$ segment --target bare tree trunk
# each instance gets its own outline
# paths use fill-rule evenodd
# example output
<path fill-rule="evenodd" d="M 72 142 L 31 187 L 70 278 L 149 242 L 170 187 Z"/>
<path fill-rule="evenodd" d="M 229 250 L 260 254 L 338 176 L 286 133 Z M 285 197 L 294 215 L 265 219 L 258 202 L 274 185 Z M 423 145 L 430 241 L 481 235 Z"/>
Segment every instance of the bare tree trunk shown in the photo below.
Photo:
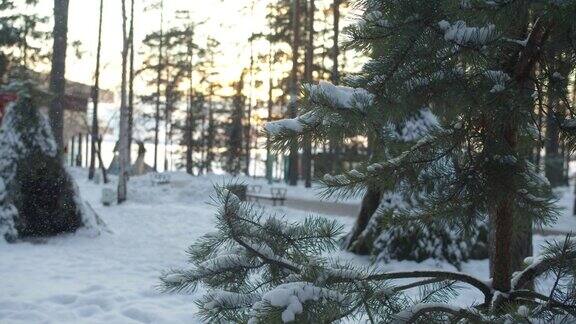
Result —
<path fill-rule="evenodd" d="M 493 279 L 493 287 L 499 291 L 506 292 L 510 290 L 511 284 L 512 265 L 511 258 L 511 238 L 514 234 L 513 229 L 513 211 L 511 201 L 504 200 L 498 203 L 491 211 L 491 226 L 493 233 L 492 239 L 493 247 L 491 254 L 493 260 L 491 270 L 491 276 Z"/>
<path fill-rule="evenodd" d="M 531 229 L 531 224 L 525 224 L 521 221 L 514 221 L 515 216 L 516 192 L 513 191 L 515 170 L 492 170 L 493 173 L 487 176 L 488 183 L 503 189 L 498 193 L 497 200 L 493 202 L 493 206 L 489 211 L 493 248 L 491 252 L 491 272 L 493 280 L 493 288 L 502 292 L 509 292 L 511 285 L 511 279 L 515 264 L 514 259 L 519 257 L 513 245 L 517 244 L 527 246 L 526 242 L 520 241 L 521 235 L 517 232 L 525 226 Z M 528 98 L 531 94 L 526 89 L 530 89 L 529 84 L 534 73 L 539 52 L 547 38 L 549 34 L 544 22 L 539 21 L 533 27 L 527 45 L 523 48 L 521 53 L 510 53 L 510 61 L 504 70 L 512 75 L 519 88 L 524 90 L 524 96 Z M 518 154 L 518 130 L 514 124 L 513 117 L 509 116 L 491 137 L 486 147 L 504 148 L 504 153 Z M 528 24 L 522 20 L 518 20 L 518 37 L 525 37 Z M 528 12 L 524 16 L 528 18 Z"/>
<path fill-rule="evenodd" d="M 231 121 L 231 129 L 229 135 L 229 142 L 228 163 L 227 163 L 229 171 L 234 175 L 236 175 L 241 172 L 242 166 L 243 134 L 243 119 L 245 104 L 243 95 L 244 79 L 245 71 L 242 71 L 239 81 L 235 85 L 236 93 L 233 100 L 233 111 Z"/>
<path fill-rule="evenodd" d="M 208 126 L 206 154 L 206 159 L 205 163 L 206 167 L 206 172 L 211 174 L 212 170 L 212 163 L 214 159 L 214 155 L 213 151 L 214 149 L 215 131 L 215 124 L 212 100 L 212 95 L 211 93 L 209 100 L 208 122 Z"/>
<path fill-rule="evenodd" d="M 131 156 L 132 150 L 131 150 L 133 139 L 134 110 L 134 61 L 135 57 L 134 48 L 134 11 L 135 1 L 131 0 L 130 19 L 129 35 L 130 53 L 129 77 L 128 88 L 128 164 L 131 165 L 132 161 Z"/>
<path fill-rule="evenodd" d="M 78 136 L 78 153 L 76 156 L 76 166 L 78 167 L 82 167 L 82 162 L 83 144 L 83 136 L 81 132 Z"/>
<path fill-rule="evenodd" d="M 314 68 L 313 64 L 314 52 L 314 21 L 315 5 L 314 0 L 309 0 L 309 4 L 307 20 L 308 40 L 306 51 L 306 62 L 305 66 L 306 74 L 305 78 L 308 83 L 312 83 L 313 79 L 313 72 Z M 310 137 L 306 136 L 304 140 L 304 146 L 303 163 L 305 183 L 305 187 L 310 188 L 312 185 L 312 145 Z"/>
<path fill-rule="evenodd" d="M 155 133 L 154 142 L 154 170 L 157 171 L 158 169 L 159 129 L 160 120 L 160 116 L 161 80 L 162 76 L 163 54 L 163 26 L 164 1 L 162 0 L 160 2 L 160 32 L 158 60 L 157 74 L 156 89 L 156 99 L 155 124 L 154 135 Z"/>
<path fill-rule="evenodd" d="M 382 195 L 380 191 L 369 187 L 362 200 L 361 208 L 352 231 L 348 234 L 344 241 L 343 248 L 350 252 L 362 255 L 370 254 L 372 249 L 371 242 L 368 242 L 368 237 L 362 235 L 367 227 L 371 218 L 378 208 L 379 207 Z"/>
<path fill-rule="evenodd" d="M 164 116 L 165 120 L 164 131 L 164 171 L 168 171 L 169 167 L 168 162 L 168 155 L 170 136 L 171 117 L 172 103 L 172 86 L 170 83 L 170 71 L 168 63 L 169 52 L 167 48 L 166 55 L 166 59 L 167 63 L 166 74 L 165 106 L 164 112 L 165 110 Z"/>
<path fill-rule="evenodd" d="M 74 166 L 75 147 L 75 145 L 74 136 L 72 136 L 71 140 L 67 143 L 70 145 L 69 152 L 68 161 L 69 159 L 70 166 Z"/>
<path fill-rule="evenodd" d="M 341 0 L 334 0 L 333 5 L 333 35 L 334 33 L 333 39 L 332 58 L 333 62 L 332 69 L 332 83 L 336 85 L 339 84 L 339 56 L 340 54 L 338 38 L 339 40 L 339 32 L 340 8 Z"/>
<path fill-rule="evenodd" d="M 102 32 L 103 10 L 103 0 L 100 0 L 99 22 L 98 29 L 98 38 L 96 58 L 96 66 L 94 79 L 95 81 L 92 91 L 93 112 L 92 116 L 91 139 L 91 151 L 89 173 L 89 179 L 93 179 L 95 172 L 97 144 L 99 137 L 98 106 L 99 100 L 99 89 L 100 67 L 100 60 L 102 40 Z"/>
<path fill-rule="evenodd" d="M 127 22 L 125 0 L 122 0 L 122 26 L 123 30 L 122 34 L 123 38 L 122 63 L 121 93 L 120 116 L 119 153 L 119 161 L 120 171 L 118 181 L 118 186 L 117 193 L 118 203 L 122 203 L 127 199 L 128 157 L 128 122 L 127 91 L 127 62 L 128 58 L 129 42 L 127 34 Z"/>
<path fill-rule="evenodd" d="M 193 73 L 193 43 L 194 31 L 192 26 L 191 28 L 191 33 L 189 41 L 188 48 L 190 59 L 190 65 L 188 75 L 190 83 L 189 88 L 189 104 L 187 108 L 186 125 L 186 173 L 193 175 L 193 143 L 194 121 L 194 115 L 193 111 L 194 103 Z"/>
<path fill-rule="evenodd" d="M 69 0 L 54 0 L 53 14 L 54 16 L 53 40 L 52 64 L 51 69 L 49 89 L 53 96 L 49 110 L 50 121 L 52 129 L 58 148 L 59 155 L 62 156 L 64 150 L 63 127 L 64 122 L 65 88 L 66 84 L 65 73 L 67 42 Z"/>
<path fill-rule="evenodd" d="M 292 23 L 293 33 L 292 56 L 292 61 L 291 84 L 290 91 L 289 114 L 290 118 L 297 118 L 297 106 L 298 84 L 298 65 L 300 34 L 300 0 L 293 0 L 293 9 Z M 288 178 L 289 185 L 296 186 L 298 179 L 298 161 L 299 163 L 298 145 L 294 143 L 290 146 Z"/>
<path fill-rule="evenodd" d="M 333 38 L 332 59 L 333 63 L 332 68 L 332 80 L 331 80 L 334 85 L 338 85 L 340 81 L 339 66 L 339 62 L 340 50 L 339 46 L 340 22 L 340 6 L 343 0 L 334 0 L 333 5 Z M 329 150 L 331 155 L 330 164 L 331 164 L 330 168 L 333 172 L 338 173 L 342 171 L 341 154 L 341 143 L 338 141 L 331 141 Z"/>
<path fill-rule="evenodd" d="M 109 181 L 108 182 L 107 171 L 105 165 L 104 165 L 101 153 L 102 149 L 102 136 L 100 136 L 98 140 L 98 146 L 97 155 L 100 167 L 102 172 L 104 185 L 105 183 L 106 185 Z"/>
<path fill-rule="evenodd" d="M 559 102 L 558 98 L 550 97 L 548 101 L 548 108 L 546 120 L 545 157 L 545 174 L 552 187 L 557 187 L 563 185 L 563 158 L 560 153 L 559 134 L 559 127 L 557 117 L 554 112 Z"/>
<path fill-rule="evenodd" d="M 269 87 L 268 91 L 267 118 L 267 122 L 272 122 L 273 97 L 272 99 L 273 90 L 272 67 L 273 62 L 272 45 L 270 42 L 269 44 L 268 66 L 269 72 Z M 271 137 L 268 132 L 266 135 L 266 177 L 269 184 L 271 184 L 273 180 L 273 171 L 272 148 Z"/>
<path fill-rule="evenodd" d="M 253 34 L 250 40 L 250 64 L 249 68 L 250 78 L 250 95 L 248 103 L 245 126 L 245 150 L 245 168 L 244 172 L 246 176 L 249 176 L 250 174 L 251 142 L 251 123 L 253 100 L 253 91 L 254 81 L 253 83 L 254 75 L 254 63 L 253 40 Z"/>

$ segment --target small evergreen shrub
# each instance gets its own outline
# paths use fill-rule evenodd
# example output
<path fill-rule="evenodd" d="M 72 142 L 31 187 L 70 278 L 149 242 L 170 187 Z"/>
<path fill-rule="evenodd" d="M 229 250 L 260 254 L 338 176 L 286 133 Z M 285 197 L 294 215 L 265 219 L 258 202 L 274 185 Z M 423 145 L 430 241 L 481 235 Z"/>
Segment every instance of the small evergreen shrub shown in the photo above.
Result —
<path fill-rule="evenodd" d="M 62 163 L 48 120 L 38 109 L 37 97 L 41 96 L 30 83 L 13 82 L 5 90 L 18 93 L 18 100 L 8 106 L 0 129 L 0 239 L 11 242 L 21 238 L 54 236 L 58 234 L 73 232 L 82 227 L 87 227 L 97 231 L 103 225 L 97 216 L 85 207 L 79 196 L 78 189 Z"/>
<path fill-rule="evenodd" d="M 63 233 L 75 231 L 82 226 L 82 211 L 75 200 L 74 184 L 58 157 L 48 156 L 37 150 L 33 150 L 19 161 L 15 178 L 13 182 L 13 204 L 19 212 L 19 216 L 16 220 L 16 228 L 21 238 L 51 236 Z"/>

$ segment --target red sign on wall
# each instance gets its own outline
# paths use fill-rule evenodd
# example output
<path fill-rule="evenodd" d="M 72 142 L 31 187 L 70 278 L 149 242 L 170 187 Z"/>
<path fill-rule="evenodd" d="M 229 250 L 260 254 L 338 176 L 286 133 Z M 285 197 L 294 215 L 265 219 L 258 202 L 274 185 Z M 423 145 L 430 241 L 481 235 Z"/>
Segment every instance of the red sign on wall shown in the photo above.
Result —
<path fill-rule="evenodd" d="M 0 122 L 1 124 L 4 115 L 6 106 L 11 102 L 17 100 L 17 95 L 14 93 L 0 93 Z"/>

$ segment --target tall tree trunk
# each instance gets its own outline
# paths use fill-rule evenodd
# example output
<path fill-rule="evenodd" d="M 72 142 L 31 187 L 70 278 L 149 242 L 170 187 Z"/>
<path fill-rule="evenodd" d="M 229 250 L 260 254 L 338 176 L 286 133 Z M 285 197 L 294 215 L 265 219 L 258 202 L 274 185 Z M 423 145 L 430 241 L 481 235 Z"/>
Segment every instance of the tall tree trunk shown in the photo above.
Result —
<path fill-rule="evenodd" d="M 166 95 L 165 104 L 164 115 L 165 119 L 164 136 L 164 171 L 168 171 L 169 169 L 168 161 L 170 137 L 171 116 L 172 106 L 172 91 L 173 91 L 170 79 L 170 71 L 168 62 L 169 52 L 167 48 L 166 53 L 166 84 L 165 97 Z"/>
<path fill-rule="evenodd" d="M 162 0 L 160 2 L 160 35 L 158 51 L 158 65 L 157 69 L 156 92 L 155 122 L 154 135 L 155 133 L 154 142 L 154 170 L 158 171 L 158 166 L 159 132 L 160 116 L 161 83 L 163 66 L 163 44 L 164 38 L 163 34 L 164 12 L 164 1 Z"/>
<path fill-rule="evenodd" d="M 188 72 L 189 83 L 189 104 L 187 108 L 186 123 L 186 170 L 187 173 L 193 175 L 193 143 L 194 121 L 194 115 L 193 111 L 194 103 L 193 71 L 193 58 L 194 54 L 193 49 L 193 43 L 194 31 L 192 26 L 191 26 L 189 43 L 188 48 L 190 59 L 190 64 Z"/>
<path fill-rule="evenodd" d="M 487 182 L 499 189 L 498 195 L 492 203 L 493 207 L 488 211 L 491 224 L 491 240 L 493 244 L 490 255 L 491 271 L 493 282 L 493 288 L 502 292 L 510 291 L 512 273 L 518 257 L 516 244 L 527 247 L 526 242 L 521 241 L 519 232 L 522 228 L 531 229 L 532 224 L 525 223 L 515 215 L 516 195 L 514 191 L 516 170 L 494 169 L 487 176 Z M 524 98 L 530 98 L 531 92 L 525 89 L 533 89 L 530 86 L 531 78 L 535 73 L 535 68 L 539 52 L 549 34 L 544 21 L 537 21 L 533 27 L 527 45 L 522 49 L 521 53 L 513 52 L 509 54 L 509 62 L 505 64 L 503 70 L 513 77 L 517 85 L 523 91 Z M 514 114 L 510 114 L 505 120 L 495 122 L 501 125 L 491 130 L 489 141 L 486 145 L 488 150 L 514 155 L 523 152 L 518 152 L 518 141 L 519 137 L 518 130 L 514 123 Z M 524 12 L 525 20 L 518 19 L 518 38 L 526 37 L 527 31 L 529 12 Z"/>
<path fill-rule="evenodd" d="M 97 142 L 99 137 L 98 106 L 99 102 L 99 89 L 100 67 L 100 60 L 102 40 L 102 32 L 103 10 L 103 0 L 100 0 L 99 22 L 98 27 L 98 37 L 96 57 L 96 67 L 94 77 L 94 85 L 92 89 L 92 95 L 93 109 L 91 131 L 91 149 L 89 173 L 89 178 L 90 180 L 94 178 L 95 170 L 97 146 Z"/>
<path fill-rule="evenodd" d="M 253 100 L 253 93 L 254 81 L 253 83 L 254 75 L 254 62 L 253 39 L 254 34 L 250 39 L 250 64 L 249 68 L 250 78 L 250 91 L 247 110 L 245 126 L 245 150 L 245 170 L 244 172 L 246 176 L 250 176 L 251 150 L 251 123 Z"/>
<path fill-rule="evenodd" d="M 339 46 L 340 22 L 340 6 L 343 0 L 334 0 L 333 5 L 333 36 L 332 59 L 333 63 L 332 68 L 332 80 L 331 80 L 334 85 L 338 85 L 340 81 L 339 64 L 340 49 Z M 331 141 L 329 150 L 331 155 L 330 164 L 331 164 L 330 169 L 335 173 L 340 173 L 342 170 L 341 152 L 342 148 L 342 144 L 338 141 Z"/>
<path fill-rule="evenodd" d="M 368 188 L 362 200 L 361 207 L 354 226 L 352 230 L 345 238 L 343 244 L 343 248 L 350 252 L 362 255 L 366 255 L 370 253 L 372 249 L 371 242 L 367 236 L 363 235 L 373 215 L 379 207 L 382 195 L 379 190 L 372 188 Z"/>
<path fill-rule="evenodd" d="M 208 124 L 207 141 L 206 150 L 207 152 L 205 164 L 206 164 L 206 172 L 211 174 L 212 170 L 212 163 L 214 160 L 214 149 L 215 131 L 216 133 L 213 108 L 212 97 L 212 93 L 209 99 Z"/>
<path fill-rule="evenodd" d="M 333 5 L 333 37 L 332 58 L 333 62 L 332 69 L 332 83 L 336 85 L 339 84 L 339 57 L 340 53 L 339 44 L 339 32 L 340 8 L 341 0 L 334 0 Z"/>
<path fill-rule="evenodd" d="M 243 134 L 243 127 L 242 123 L 245 105 L 244 99 L 242 91 L 244 86 L 244 77 L 245 71 L 242 71 L 239 81 L 235 85 L 236 93 L 233 100 L 233 108 L 231 129 L 229 135 L 229 139 L 228 166 L 229 171 L 233 174 L 236 175 L 241 172 L 242 166 Z"/>
<path fill-rule="evenodd" d="M 548 100 L 548 110 L 546 120 L 545 158 L 545 174 L 552 187 L 557 187 L 563 185 L 563 158 L 560 153 L 559 134 L 559 127 L 557 117 L 555 114 L 559 100 L 552 95 Z"/>
<path fill-rule="evenodd" d="M 74 136 L 72 136 L 72 137 L 68 143 L 70 147 L 69 150 L 69 154 L 68 161 L 69 159 L 70 166 L 74 166 L 75 147 L 75 145 Z"/>
<path fill-rule="evenodd" d="M 305 79 L 308 83 L 312 83 L 313 79 L 313 72 L 314 68 L 313 64 L 314 52 L 314 23 L 315 5 L 314 0 L 309 0 L 309 5 L 307 19 L 308 27 L 307 25 L 308 37 L 308 41 L 306 47 L 306 62 L 305 67 L 306 73 Z M 312 185 L 312 145 L 310 137 L 306 136 L 304 140 L 303 164 L 305 183 L 305 187 L 310 188 Z"/>
<path fill-rule="evenodd" d="M 134 61 L 135 57 L 134 48 L 134 11 L 135 1 L 131 0 L 130 20 L 129 35 L 130 57 L 128 89 L 128 164 L 131 165 L 132 161 L 131 155 L 132 151 L 131 149 L 133 140 L 134 109 L 134 79 L 135 75 L 134 70 Z"/>
<path fill-rule="evenodd" d="M 273 92 L 273 88 L 272 69 L 273 62 L 272 45 L 270 42 L 269 45 L 268 64 L 269 82 L 268 96 L 267 111 L 267 122 L 272 122 L 273 97 L 272 99 Z M 266 135 L 266 177 L 269 184 L 271 184 L 273 180 L 273 170 L 272 149 L 271 136 L 268 132 Z"/>
<path fill-rule="evenodd" d="M 126 5 L 125 0 L 122 0 L 122 33 L 123 39 L 122 62 L 121 93 L 120 113 L 119 156 L 119 163 L 120 171 L 118 179 L 118 186 L 117 193 L 118 203 L 124 202 L 127 198 L 128 159 L 128 119 L 127 94 L 127 66 L 129 43 L 127 32 L 127 28 Z"/>
<path fill-rule="evenodd" d="M 50 122 L 55 139 L 58 147 L 60 157 L 64 151 L 63 126 L 64 122 L 65 88 L 66 84 L 65 73 L 67 44 L 68 18 L 69 0 L 54 0 L 53 14 L 54 18 L 52 64 L 51 69 L 49 89 L 53 96 L 50 106 L 49 111 Z"/>
<path fill-rule="evenodd" d="M 82 160 L 83 146 L 83 136 L 81 132 L 78 136 L 78 153 L 76 157 L 76 166 L 78 167 L 82 167 Z"/>
<path fill-rule="evenodd" d="M 298 84 L 298 60 L 299 54 L 300 32 L 300 0 L 293 0 L 293 9 L 292 24 L 293 32 L 292 55 L 292 61 L 291 82 L 290 91 L 289 114 L 290 118 L 297 118 L 297 106 Z M 288 177 L 289 185 L 296 186 L 298 179 L 298 164 L 299 160 L 298 147 L 297 143 L 293 143 L 290 148 L 289 157 L 289 162 Z"/>
<path fill-rule="evenodd" d="M 202 112 L 201 117 L 200 138 L 200 155 L 201 155 L 200 159 L 201 163 L 199 163 L 200 167 L 199 173 L 204 174 L 206 166 L 207 150 L 207 146 L 206 127 L 207 117 L 205 112 Z M 204 111 L 204 105 L 202 108 L 203 108 Z"/>
<path fill-rule="evenodd" d="M 507 292 L 510 290 L 512 269 L 511 247 L 512 237 L 514 233 L 513 228 L 514 224 L 513 217 L 514 219 L 512 202 L 514 198 L 510 197 L 504 198 L 493 207 L 490 212 L 492 249 L 491 250 L 491 276 L 493 279 L 493 286 L 497 291 Z"/>
<path fill-rule="evenodd" d="M 103 161 L 101 152 L 102 150 L 102 136 L 100 135 L 98 139 L 98 143 L 97 155 L 100 167 L 102 172 L 104 185 L 105 183 L 106 185 L 109 181 L 108 180 L 107 171 Z"/>

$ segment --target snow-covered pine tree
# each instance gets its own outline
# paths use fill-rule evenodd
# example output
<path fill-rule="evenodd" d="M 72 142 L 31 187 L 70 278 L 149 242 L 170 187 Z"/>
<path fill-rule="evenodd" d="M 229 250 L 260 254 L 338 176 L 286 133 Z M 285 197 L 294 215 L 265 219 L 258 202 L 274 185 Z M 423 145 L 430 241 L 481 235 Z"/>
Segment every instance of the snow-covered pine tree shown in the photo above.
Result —
<path fill-rule="evenodd" d="M 57 145 L 52 134 L 48 119 L 38 109 L 38 101 L 42 95 L 35 90 L 33 85 L 27 82 L 12 82 L 1 91 L 16 92 L 19 99 L 8 106 L 0 128 L 0 241 L 13 241 L 20 238 L 53 236 L 62 233 L 75 231 L 81 227 L 87 227 L 97 232 L 100 225 L 96 215 L 85 207 L 79 196 L 78 190 L 73 180 L 64 167 L 57 153 Z"/>
<path fill-rule="evenodd" d="M 530 231 L 532 222 L 541 223 L 554 219 L 553 198 L 547 181 L 536 171 L 528 159 L 535 137 L 534 100 L 552 91 L 546 85 L 546 75 L 560 72 L 543 69 L 544 73 L 535 75 L 536 66 L 554 66 L 541 51 L 551 46 L 573 60 L 574 54 L 569 35 L 575 28 L 570 16 L 574 11 L 575 1 L 553 1 L 535 4 L 527 2 L 443 1 L 362 1 L 366 10 L 362 19 L 348 30 L 349 46 L 377 54 L 362 70 L 347 82 L 354 88 L 337 88 L 326 85 L 307 86 L 302 116 L 270 125 L 269 130 L 277 135 L 276 140 L 281 148 L 311 132 L 319 138 L 365 133 L 383 143 L 390 143 L 394 133 L 387 130 L 389 124 L 400 125 L 423 110 L 428 110 L 438 119 L 438 126 L 400 152 L 388 150 L 377 163 L 369 162 L 361 169 L 325 179 L 327 195 L 349 195 L 368 187 L 399 190 L 412 203 L 406 208 L 397 208 L 389 221 L 404 223 L 408 221 L 433 222 L 441 227 L 453 226 L 465 233 L 487 216 L 491 224 L 494 288 L 505 291 L 509 289 L 509 279 L 529 250 L 519 237 L 523 231 Z"/>
<path fill-rule="evenodd" d="M 342 320 L 374 323 L 435 322 L 494 323 L 554 321 L 567 323 L 576 320 L 576 287 L 574 279 L 576 266 L 576 241 L 569 236 L 562 242 L 551 244 L 541 256 L 526 260 L 527 268 L 515 274 L 511 281 L 512 288 L 506 295 L 496 290 L 488 283 L 469 275 L 458 272 L 431 271 L 380 272 L 375 268 L 359 266 L 328 257 L 326 253 L 336 248 L 341 226 L 324 218 L 308 218 L 299 223 L 291 223 L 282 217 L 268 216 L 248 202 L 243 202 L 227 189 L 217 188 L 216 232 L 205 235 L 187 250 L 194 267 L 190 269 L 173 269 L 161 275 L 161 287 L 168 292 L 194 292 L 200 285 L 209 290 L 198 301 L 199 313 L 206 322 L 232 323 L 330 323 Z M 472 287 L 484 298 L 468 307 L 454 306 L 453 300 L 462 286 Z M 550 276 L 562 283 L 553 287 L 547 296 L 526 288 L 537 278 Z M 406 293 L 419 288 L 418 293 Z M 413 278 L 413 282 L 406 282 L 406 278 Z"/>
<path fill-rule="evenodd" d="M 534 139 L 533 100 L 546 95 L 545 75 L 535 75 L 535 66 L 548 63 L 539 51 L 551 45 L 574 57 L 571 35 L 576 28 L 573 16 L 576 11 L 576 1 L 390 0 L 366 0 L 361 2 L 365 12 L 357 25 L 349 29 L 349 45 L 365 50 L 387 48 L 385 52 L 366 64 L 360 73 L 348 81 L 353 88 L 324 85 L 306 87 L 301 116 L 269 124 L 267 128 L 280 148 L 287 148 L 307 135 L 317 139 L 367 133 L 386 142 L 388 123 L 398 124 L 423 109 L 431 110 L 440 125 L 401 152 L 383 155 L 378 162 L 368 161 L 362 168 L 325 179 L 326 194 L 350 195 L 370 186 L 386 189 L 392 185 L 402 196 L 414 198 L 409 208 L 397 208 L 390 222 L 431 221 L 458 227 L 464 231 L 473 229 L 478 220 L 488 216 L 493 234 L 492 280 L 486 282 L 462 273 L 438 271 L 380 272 L 374 269 L 363 269 L 322 257 L 320 253 L 333 245 L 337 227 L 320 220 L 308 220 L 301 224 L 289 224 L 281 219 L 264 217 L 226 190 L 219 191 L 218 232 L 205 237 L 190 248 L 193 269 L 172 271 L 161 277 L 166 290 L 188 290 L 201 283 L 210 289 L 199 303 L 202 314 L 209 320 L 261 323 L 288 322 L 330 322 L 361 317 L 372 323 L 436 321 L 447 322 L 570 322 L 576 320 L 576 243 L 569 235 L 565 241 L 550 245 L 543 255 L 527 260 L 525 268 L 513 274 L 513 244 L 519 229 L 531 227 L 531 222 L 546 222 L 555 218 L 554 200 L 547 182 L 528 161 L 527 152 Z M 484 296 L 483 300 L 468 307 L 456 307 L 450 298 L 460 284 L 472 286 Z M 545 295 L 530 289 L 530 282 L 544 275 L 553 275 L 559 282 Z M 576 143 L 576 122 L 569 120 L 560 122 L 564 136 Z M 407 298 L 402 292 L 419 287 L 425 291 L 423 300 Z M 413 278 L 414 282 L 401 284 L 395 280 Z"/>

